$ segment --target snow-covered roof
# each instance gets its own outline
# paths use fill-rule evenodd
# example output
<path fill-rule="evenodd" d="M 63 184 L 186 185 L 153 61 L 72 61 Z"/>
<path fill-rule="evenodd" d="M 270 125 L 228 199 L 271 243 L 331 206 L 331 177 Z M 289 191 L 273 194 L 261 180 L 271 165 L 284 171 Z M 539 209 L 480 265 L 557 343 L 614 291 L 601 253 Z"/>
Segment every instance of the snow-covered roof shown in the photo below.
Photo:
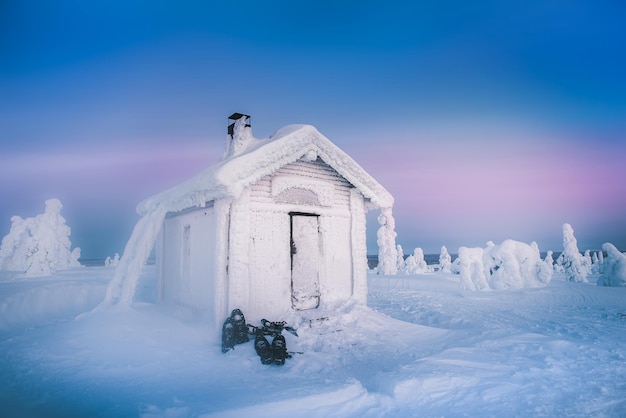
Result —
<path fill-rule="evenodd" d="M 237 154 L 229 157 L 203 171 L 179 185 L 146 199 L 138 205 L 137 212 L 142 215 L 159 209 L 174 213 L 192 207 L 202 206 L 207 202 L 221 198 L 229 197 L 236 198 L 248 187 L 260 180 L 264 176 L 273 174 L 281 168 L 305 156 L 318 156 L 354 186 L 375 205 L 382 208 L 391 208 L 394 201 L 392 195 L 349 156 L 311 125 L 289 125 L 280 129 L 267 139 L 251 139 L 244 150 Z"/>

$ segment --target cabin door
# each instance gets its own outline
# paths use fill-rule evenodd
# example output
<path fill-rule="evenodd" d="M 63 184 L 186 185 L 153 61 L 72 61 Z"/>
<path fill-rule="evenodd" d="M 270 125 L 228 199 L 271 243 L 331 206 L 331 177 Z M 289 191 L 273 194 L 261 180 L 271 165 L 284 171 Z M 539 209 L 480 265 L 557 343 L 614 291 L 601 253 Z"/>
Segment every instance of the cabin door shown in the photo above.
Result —
<path fill-rule="evenodd" d="M 320 259 L 319 232 L 319 220 L 317 215 L 311 214 L 291 213 L 291 238 L 292 304 L 293 308 L 299 310 L 313 309 L 318 307 L 320 299 L 319 282 L 319 263 Z"/>

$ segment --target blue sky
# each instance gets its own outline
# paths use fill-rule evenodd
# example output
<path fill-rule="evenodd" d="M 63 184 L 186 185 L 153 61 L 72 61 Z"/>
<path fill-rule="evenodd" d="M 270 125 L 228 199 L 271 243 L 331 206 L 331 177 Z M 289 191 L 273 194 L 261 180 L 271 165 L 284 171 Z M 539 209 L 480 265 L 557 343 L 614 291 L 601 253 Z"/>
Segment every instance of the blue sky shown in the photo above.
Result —
<path fill-rule="evenodd" d="M 626 28 L 626 6 L 620 1 L 573 1 L 307 2 L 140 2 L 24 1 L 0 5 L 0 236 L 8 233 L 11 215 L 32 216 L 42 212 L 44 199 L 57 196 L 64 204 L 63 214 L 72 228 L 72 244 L 82 248 L 84 257 L 103 257 L 121 251 L 137 219 L 134 208 L 139 201 L 190 176 L 221 158 L 227 116 L 235 111 L 251 114 L 255 136 L 266 137 L 286 123 L 311 123 L 353 157 L 395 195 L 398 241 L 408 253 L 416 245 L 435 253 L 444 244 L 454 253 L 459 246 L 483 246 L 487 240 L 536 240 L 542 250 L 561 250 L 561 226 L 565 221 L 573 225 L 581 249 L 597 249 L 606 240 L 626 250 Z"/>

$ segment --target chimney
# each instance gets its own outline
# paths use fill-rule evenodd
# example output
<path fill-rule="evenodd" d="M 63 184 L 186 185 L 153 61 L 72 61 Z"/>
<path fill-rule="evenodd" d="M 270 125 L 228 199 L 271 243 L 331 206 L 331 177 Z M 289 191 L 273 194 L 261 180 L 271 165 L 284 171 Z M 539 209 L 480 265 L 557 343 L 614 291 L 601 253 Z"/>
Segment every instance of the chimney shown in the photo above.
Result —
<path fill-rule="evenodd" d="M 225 146 L 224 159 L 240 154 L 245 150 L 253 139 L 251 130 L 250 117 L 251 116 L 239 113 L 234 113 L 228 117 L 228 134 Z"/>

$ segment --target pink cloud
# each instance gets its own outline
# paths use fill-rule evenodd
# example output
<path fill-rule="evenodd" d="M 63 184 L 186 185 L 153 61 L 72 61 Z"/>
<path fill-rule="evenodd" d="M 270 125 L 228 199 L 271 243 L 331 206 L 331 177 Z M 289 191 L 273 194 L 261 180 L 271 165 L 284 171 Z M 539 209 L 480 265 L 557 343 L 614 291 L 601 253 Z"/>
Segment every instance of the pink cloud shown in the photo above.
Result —
<path fill-rule="evenodd" d="M 612 218 L 616 225 L 623 216 L 623 209 L 626 205 L 626 184 L 619 179 L 626 178 L 626 169 L 623 162 L 624 146 L 600 148 L 592 142 L 568 142 L 552 136 L 534 137 L 527 141 L 494 140 L 491 136 L 478 141 L 448 141 L 440 143 L 421 140 L 382 143 L 369 142 L 354 153 L 354 157 L 382 183 L 396 198 L 395 212 L 400 231 L 422 225 L 422 231 L 448 231 L 453 228 L 460 235 L 478 231 L 497 239 L 494 235 L 520 234 L 538 240 L 549 228 L 558 242 L 561 223 L 578 221 L 584 229 L 600 228 L 606 230 L 607 218 Z"/>

